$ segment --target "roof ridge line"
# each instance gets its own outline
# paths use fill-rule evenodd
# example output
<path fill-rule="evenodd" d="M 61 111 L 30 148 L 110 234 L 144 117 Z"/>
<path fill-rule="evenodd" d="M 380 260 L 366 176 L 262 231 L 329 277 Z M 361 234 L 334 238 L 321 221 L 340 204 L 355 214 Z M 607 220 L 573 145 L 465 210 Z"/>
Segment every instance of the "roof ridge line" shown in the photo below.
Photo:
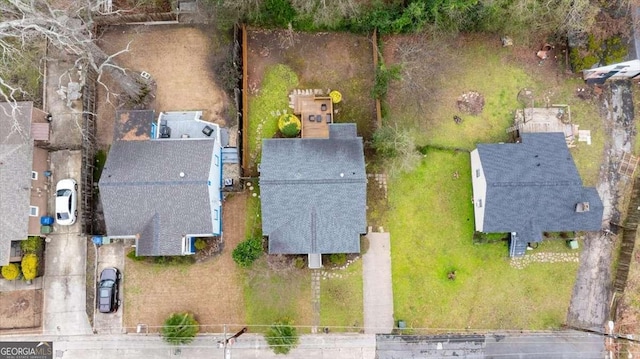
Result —
<path fill-rule="evenodd" d="M 571 186 L 577 185 L 576 186 L 584 187 L 581 182 L 573 181 L 530 181 L 528 182 L 493 182 L 487 185 L 493 187 L 505 187 L 528 186 Z"/>
<path fill-rule="evenodd" d="M 288 180 L 267 180 L 261 179 L 259 184 L 320 184 L 343 183 L 367 183 L 366 178 L 353 178 L 355 179 L 347 178 L 341 178 L 339 179 L 310 179 Z"/>
<path fill-rule="evenodd" d="M 173 185 L 196 184 L 201 184 L 208 185 L 208 179 L 206 180 L 192 180 L 188 181 L 182 180 L 174 181 L 176 180 L 170 181 L 146 181 L 124 182 L 105 182 L 100 184 L 100 186 L 109 186 L 113 187 L 126 186 L 134 186 L 157 185 Z"/>

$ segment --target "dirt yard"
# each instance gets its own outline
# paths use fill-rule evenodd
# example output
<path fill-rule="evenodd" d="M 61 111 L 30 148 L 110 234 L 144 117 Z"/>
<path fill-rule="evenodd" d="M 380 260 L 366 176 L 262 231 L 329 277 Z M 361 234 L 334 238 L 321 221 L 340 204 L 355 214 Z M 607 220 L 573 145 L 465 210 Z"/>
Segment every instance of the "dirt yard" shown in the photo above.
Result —
<path fill-rule="evenodd" d="M 129 51 L 117 56 L 115 61 L 122 66 L 133 71 L 149 73 L 157 86 L 156 98 L 149 107 L 158 113 L 162 111 L 203 110 L 204 119 L 228 127 L 234 126 L 235 119 L 228 116 L 229 98 L 216 84 L 214 77 L 214 66 L 217 56 L 223 56 L 219 39 L 213 39 L 214 28 L 172 25 L 140 26 L 120 26 L 108 28 L 100 38 L 99 44 L 107 53 L 112 54 L 129 47 Z M 111 143 L 113 136 L 113 123 L 117 105 L 117 90 L 108 93 L 103 86 L 99 86 L 98 99 L 98 125 L 97 132 L 99 144 L 103 147 Z M 110 89 L 116 89 L 106 75 L 104 81 Z"/>
<path fill-rule="evenodd" d="M 256 29 L 249 29 L 248 34 L 248 86 L 251 94 L 260 89 L 265 70 L 271 65 L 284 64 L 292 68 L 299 78 L 299 89 L 338 89 L 344 97 L 336 116 L 336 122 L 358 122 L 358 133 L 367 138 L 372 134 L 375 122 L 375 103 L 371 95 L 374 82 L 373 47 L 369 37 L 343 33 L 302 33 Z"/>
<path fill-rule="evenodd" d="M 126 259 L 124 281 L 124 324 L 128 332 L 135 331 L 137 324 L 147 324 L 151 332 L 157 332 L 165 320 L 171 313 L 185 311 L 194 313 L 201 326 L 201 332 L 219 333 L 223 331 L 222 325 L 244 323 L 245 319 L 244 310 L 243 281 L 237 266 L 232 259 L 231 252 L 245 236 L 246 193 L 236 193 L 226 199 L 223 210 L 224 236 L 224 247 L 222 253 L 206 261 L 190 265 L 171 266 L 145 263 Z"/>
<path fill-rule="evenodd" d="M 42 313 L 42 290 L 22 290 L 18 291 L 0 292 L 0 318 L 3 318 L 0 322 L 0 335 L 4 330 L 15 329 L 28 329 L 33 328 L 39 330 L 41 325 Z"/>

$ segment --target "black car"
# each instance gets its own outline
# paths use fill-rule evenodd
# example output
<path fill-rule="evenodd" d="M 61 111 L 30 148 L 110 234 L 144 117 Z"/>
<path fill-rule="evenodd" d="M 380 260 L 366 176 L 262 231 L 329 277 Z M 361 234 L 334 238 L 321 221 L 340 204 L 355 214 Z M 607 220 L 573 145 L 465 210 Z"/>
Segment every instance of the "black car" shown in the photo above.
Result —
<path fill-rule="evenodd" d="M 97 291 L 97 304 L 99 312 L 104 313 L 111 313 L 117 311 L 119 304 L 118 294 L 119 292 L 119 281 L 121 278 L 121 274 L 117 268 L 105 268 L 100 275 Z"/>

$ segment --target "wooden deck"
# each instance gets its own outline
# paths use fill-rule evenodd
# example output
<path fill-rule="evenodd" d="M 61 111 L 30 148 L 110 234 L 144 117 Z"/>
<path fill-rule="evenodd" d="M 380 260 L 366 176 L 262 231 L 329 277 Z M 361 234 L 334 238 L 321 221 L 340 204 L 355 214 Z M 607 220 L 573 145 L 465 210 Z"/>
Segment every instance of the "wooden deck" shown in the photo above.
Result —
<path fill-rule="evenodd" d="M 329 138 L 329 124 L 333 122 L 333 108 L 331 99 L 328 97 L 323 97 L 318 94 L 319 90 L 295 90 L 290 96 L 290 105 L 293 109 L 294 114 L 298 115 L 301 121 L 301 138 Z"/>
<path fill-rule="evenodd" d="M 566 107 L 530 108 L 516 111 L 514 125 L 509 128 L 506 132 L 511 132 L 518 131 L 522 133 L 557 132 L 564 132 L 567 143 L 570 147 L 574 146 L 574 141 L 578 138 L 579 125 L 571 124 L 571 114 L 568 106 Z"/>

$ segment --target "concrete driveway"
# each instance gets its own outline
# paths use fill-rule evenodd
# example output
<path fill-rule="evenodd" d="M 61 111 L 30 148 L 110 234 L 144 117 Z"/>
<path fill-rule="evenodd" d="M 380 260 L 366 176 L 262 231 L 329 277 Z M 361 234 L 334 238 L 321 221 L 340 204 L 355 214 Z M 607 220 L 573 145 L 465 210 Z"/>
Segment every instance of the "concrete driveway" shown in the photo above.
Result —
<path fill-rule="evenodd" d="M 121 304 L 116 313 L 101 313 L 95 309 L 94 313 L 94 331 L 99 334 L 118 334 L 123 333 L 123 318 L 124 306 L 123 281 L 120 279 L 119 288 L 119 297 Z M 124 244 L 120 241 L 114 243 L 103 245 L 98 248 L 97 255 L 96 285 L 100 274 L 103 269 L 110 267 L 114 267 L 120 270 L 124 278 Z"/>
<path fill-rule="evenodd" d="M 391 333 L 394 327 L 393 310 L 393 299 L 391 265 L 390 246 L 390 233 L 368 233 L 367 237 L 370 243 L 368 251 L 363 256 L 363 289 L 364 325 L 366 334 L 387 333 Z"/>
<path fill-rule="evenodd" d="M 86 253 L 86 239 L 82 234 L 78 220 L 73 226 L 61 226 L 54 224 L 53 232 L 48 235 L 45 254 L 46 258 L 45 266 L 44 287 L 43 329 L 45 334 L 72 335 L 92 333 L 86 313 L 86 273 L 85 269 Z M 74 178 L 79 183 L 78 194 L 82 191 L 80 178 L 81 160 L 81 151 L 73 151 L 63 150 L 51 152 L 50 156 L 53 187 L 60 180 L 66 178 Z M 49 205 L 50 213 L 55 213 L 54 197 L 51 196 Z M 78 209 L 79 217 L 82 212 L 81 201 L 78 201 Z"/>

